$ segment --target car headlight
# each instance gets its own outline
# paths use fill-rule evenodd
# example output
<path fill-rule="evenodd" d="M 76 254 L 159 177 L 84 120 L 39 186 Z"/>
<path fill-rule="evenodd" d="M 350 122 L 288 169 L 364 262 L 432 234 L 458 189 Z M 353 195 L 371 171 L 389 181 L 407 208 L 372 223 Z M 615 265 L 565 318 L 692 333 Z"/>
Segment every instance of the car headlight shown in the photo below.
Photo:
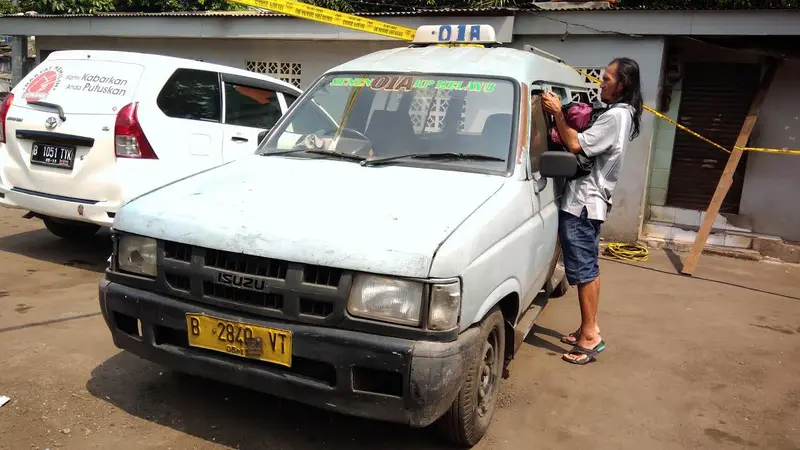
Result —
<path fill-rule="evenodd" d="M 423 292 L 423 284 L 418 282 L 402 280 L 393 278 L 362 274 L 355 275 L 348 302 L 348 311 L 353 315 L 407 325 L 419 325 L 420 320 Z"/>
<path fill-rule="evenodd" d="M 138 236 L 122 236 L 118 242 L 117 263 L 120 270 L 130 273 L 155 277 L 157 274 L 157 245 L 155 239 Z"/>
<path fill-rule="evenodd" d="M 441 331 L 450 330 L 456 328 L 458 324 L 460 312 L 461 292 L 461 286 L 459 282 L 444 284 L 435 284 L 431 286 L 430 304 L 428 317 L 428 328 L 432 330 Z"/>

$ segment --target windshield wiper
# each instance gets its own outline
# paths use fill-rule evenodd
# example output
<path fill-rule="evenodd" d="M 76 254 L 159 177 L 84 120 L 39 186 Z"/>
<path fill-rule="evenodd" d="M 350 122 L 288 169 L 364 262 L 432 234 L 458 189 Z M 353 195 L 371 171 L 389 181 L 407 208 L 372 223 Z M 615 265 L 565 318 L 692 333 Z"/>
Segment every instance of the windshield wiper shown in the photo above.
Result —
<path fill-rule="evenodd" d="M 390 162 L 395 160 L 408 158 L 423 159 L 449 159 L 472 160 L 495 161 L 505 161 L 505 159 L 487 155 L 475 153 L 443 152 L 438 153 L 415 153 L 392 156 L 380 158 L 368 159 L 361 160 L 361 166 L 372 166 L 379 165 L 386 162 Z"/>
<path fill-rule="evenodd" d="M 293 154 L 298 153 L 307 153 L 328 156 L 349 160 L 362 161 L 367 158 L 364 156 L 351 154 L 347 153 L 313 149 L 293 149 L 289 150 L 276 152 L 270 152 L 262 153 L 261 156 L 276 156 Z"/>
<path fill-rule="evenodd" d="M 60 118 L 62 122 L 66 121 L 65 113 L 63 109 L 60 105 L 53 103 L 41 101 L 28 101 L 27 104 L 32 105 L 53 109 L 57 111 Z"/>

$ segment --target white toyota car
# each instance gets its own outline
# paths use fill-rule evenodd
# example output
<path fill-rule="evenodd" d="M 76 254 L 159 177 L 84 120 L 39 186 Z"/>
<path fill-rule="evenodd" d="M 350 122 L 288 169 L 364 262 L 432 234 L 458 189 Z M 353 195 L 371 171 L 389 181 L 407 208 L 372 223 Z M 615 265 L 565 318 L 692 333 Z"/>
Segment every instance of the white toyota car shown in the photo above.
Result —
<path fill-rule="evenodd" d="M 72 50 L 54 52 L 15 87 L 0 107 L 0 205 L 29 211 L 26 217 L 40 217 L 52 234 L 69 239 L 78 239 L 93 235 L 103 226 L 111 226 L 118 208 L 130 199 L 173 181 L 255 152 L 259 141 L 301 93 L 297 87 L 272 77 L 229 67 L 185 59 L 148 54 L 114 51 Z"/>

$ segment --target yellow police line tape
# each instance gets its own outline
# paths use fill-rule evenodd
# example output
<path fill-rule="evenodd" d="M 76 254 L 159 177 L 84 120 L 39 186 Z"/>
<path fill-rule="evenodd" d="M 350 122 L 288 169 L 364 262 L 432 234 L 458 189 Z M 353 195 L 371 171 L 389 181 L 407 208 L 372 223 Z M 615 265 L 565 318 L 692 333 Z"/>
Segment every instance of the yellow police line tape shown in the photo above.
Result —
<path fill-rule="evenodd" d="M 369 19 L 315 6 L 293 0 L 230 0 L 232 2 L 306 19 L 374 34 L 411 41 L 414 37 L 417 30 Z"/>
<path fill-rule="evenodd" d="M 373 34 L 409 41 L 413 40 L 416 32 L 414 29 L 365 18 L 320 7 L 294 0 L 228 0 L 232 2 L 305 19 Z M 730 150 L 682 125 L 644 104 L 643 108 L 657 117 L 670 123 L 680 129 L 709 144 L 730 154 Z M 734 147 L 746 151 L 785 154 L 795 154 L 800 155 L 800 150 L 746 147 Z M 601 80 L 568 64 L 563 63 L 595 83 L 600 84 Z"/>
<path fill-rule="evenodd" d="M 730 150 L 708 139 L 688 128 L 678 123 L 670 118 L 644 104 L 643 108 L 657 117 L 670 123 L 680 129 L 730 154 Z M 800 150 L 793 150 L 769 148 L 747 147 L 742 147 L 734 146 L 734 148 L 746 151 L 787 154 L 793 154 L 800 155 Z M 566 65 L 597 84 L 602 84 L 601 80 L 579 69 L 564 63 Z"/>
<path fill-rule="evenodd" d="M 796 155 L 800 155 L 800 150 L 794 150 L 770 148 L 746 147 L 733 146 L 735 149 L 739 149 L 743 151 L 758 152 L 770 153 L 785 154 Z"/>

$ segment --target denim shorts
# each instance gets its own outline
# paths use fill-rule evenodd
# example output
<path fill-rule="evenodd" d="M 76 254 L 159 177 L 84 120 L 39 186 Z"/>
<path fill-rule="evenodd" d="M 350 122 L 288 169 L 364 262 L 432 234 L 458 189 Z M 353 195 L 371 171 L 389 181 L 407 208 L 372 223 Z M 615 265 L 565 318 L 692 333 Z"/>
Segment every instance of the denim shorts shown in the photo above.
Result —
<path fill-rule="evenodd" d="M 600 232 L 602 221 L 588 218 L 586 208 L 583 208 L 580 218 L 564 211 L 559 211 L 559 236 L 567 279 L 570 285 L 589 283 L 599 276 L 599 266 L 598 262 L 599 252 Z"/>

